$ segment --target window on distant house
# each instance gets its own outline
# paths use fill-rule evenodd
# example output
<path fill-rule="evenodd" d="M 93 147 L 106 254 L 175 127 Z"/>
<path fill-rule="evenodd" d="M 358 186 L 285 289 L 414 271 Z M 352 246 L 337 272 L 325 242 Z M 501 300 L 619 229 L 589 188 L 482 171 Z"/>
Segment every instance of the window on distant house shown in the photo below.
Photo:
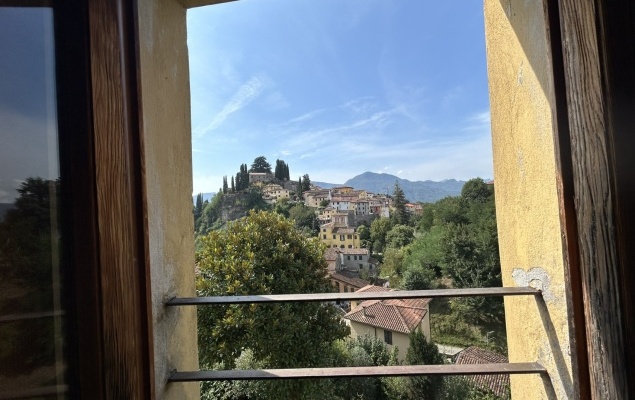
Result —
<path fill-rule="evenodd" d="M 336 239 L 336 235 L 333 235 L 333 239 Z"/>
<path fill-rule="evenodd" d="M 347 235 L 348 240 L 349 239 L 352 239 L 352 235 Z"/>
<path fill-rule="evenodd" d="M 323 235 L 323 239 L 326 239 L 327 237 L 327 235 Z"/>
<path fill-rule="evenodd" d="M 392 345 L 392 332 L 388 330 L 384 330 L 384 340 L 386 344 Z"/>
<path fill-rule="evenodd" d="M 353 246 L 352 245 L 348 245 L 348 248 L 353 248 Z"/>
<path fill-rule="evenodd" d="M 347 260 L 350 260 L 350 256 L 351 255 L 347 256 Z"/>

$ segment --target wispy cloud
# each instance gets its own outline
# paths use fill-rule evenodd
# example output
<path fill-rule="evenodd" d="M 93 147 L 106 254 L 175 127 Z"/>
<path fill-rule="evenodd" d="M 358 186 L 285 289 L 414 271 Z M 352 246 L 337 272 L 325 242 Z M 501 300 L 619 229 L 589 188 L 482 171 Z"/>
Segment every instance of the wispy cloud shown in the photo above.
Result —
<path fill-rule="evenodd" d="M 477 113 L 476 113 L 468 117 L 465 122 L 465 127 L 462 129 L 465 131 L 471 131 L 476 130 L 480 131 L 484 129 L 489 129 L 491 122 L 491 118 L 489 110 Z"/>
<path fill-rule="evenodd" d="M 271 81 L 265 74 L 258 74 L 242 84 L 230 99 L 216 115 L 212 119 L 210 123 L 204 128 L 196 132 L 196 136 L 200 137 L 209 132 L 217 128 L 232 114 L 240 110 L 257 98 Z"/>

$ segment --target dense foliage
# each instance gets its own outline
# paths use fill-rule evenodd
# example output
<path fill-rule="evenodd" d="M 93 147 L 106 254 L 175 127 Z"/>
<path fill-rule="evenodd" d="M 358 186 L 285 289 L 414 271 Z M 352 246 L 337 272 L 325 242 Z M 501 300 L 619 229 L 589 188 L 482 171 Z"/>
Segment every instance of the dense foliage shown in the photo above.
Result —
<path fill-rule="evenodd" d="M 308 238 L 295 228 L 293 223 L 280 215 L 269 212 L 252 212 L 246 217 L 228 224 L 225 230 L 213 231 L 201 239 L 202 246 L 196 257 L 198 270 L 197 289 L 199 296 L 330 292 L 331 288 L 326 277 L 326 264 L 323 257 L 324 249 L 317 238 Z M 341 321 L 332 305 L 317 303 L 292 303 L 288 304 L 205 307 L 198 308 L 199 355 L 202 365 L 210 367 L 221 361 L 225 367 L 234 367 L 237 359 L 248 349 L 253 355 L 253 359 L 271 368 L 312 367 L 323 365 L 326 361 L 324 357 L 334 340 L 345 338 L 350 333 L 345 324 Z M 288 385 L 279 386 L 290 392 L 291 398 L 304 398 L 311 385 L 303 385 L 293 382 Z"/>
<path fill-rule="evenodd" d="M 269 164 L 265 156 L 259 156 L 254 159 L 254 160 L 249 171 L 250 172 L 263 173 L 271 173 L 271 165 Z"/>
<path fill-rule="evenodd" d="M 396 210 L 391 218 L 378 218 L 371 223 L 370 236 L 373 252 L 382 254 L 381 276 L 389 280 L 391 287 L 410 290 L 443 287 L 463 288 L 501 286 L 500 264 L 498 250 L 493 186 L 478 178 L 467 181 L 459 197 L 448 197 L 431 204 L 424 204 L 422 215 L 409 219 L 406 225 L 397 223 L 400 218 Z M 445 344 L 464 345 L 476 344 L 485 345 L 504 352 L 506 347 L 504 340 L 504 315 L 501 298 L 479 298 L 434 300 L 431 324 L 434 340 Z M 494 330 L 493 341 L 484 339 L 485 334 Z M 401 200 L 393 199 L 393 206 L 401 205 Z M 400 197 L 397 185 L 394 192 Z"/>

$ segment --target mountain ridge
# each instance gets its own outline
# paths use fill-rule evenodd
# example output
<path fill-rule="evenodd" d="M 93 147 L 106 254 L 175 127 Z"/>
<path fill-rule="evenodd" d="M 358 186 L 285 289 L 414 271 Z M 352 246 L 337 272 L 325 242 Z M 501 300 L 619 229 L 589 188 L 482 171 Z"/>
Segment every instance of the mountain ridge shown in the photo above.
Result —
<path fill-rule="evenodd" d="M 395 182 L 398 182 L 408 200 L 412 202 L 434 202 L 448 196 L 459 196 L 465 181 L 453 179 L 448 179 L 441 181 L 434 181 L 430 180 L 420 181 L 412 181 L 389 174 L 385 173 L 376 173 L 367 171 L 348 180 L 342 185 L 334 184 L 323 182 L 312 182 L 316 185 L 327 189 L 337 186 L 350 186 L 356 189 L 361 189 L 380 194 L 392 194 Z"/>

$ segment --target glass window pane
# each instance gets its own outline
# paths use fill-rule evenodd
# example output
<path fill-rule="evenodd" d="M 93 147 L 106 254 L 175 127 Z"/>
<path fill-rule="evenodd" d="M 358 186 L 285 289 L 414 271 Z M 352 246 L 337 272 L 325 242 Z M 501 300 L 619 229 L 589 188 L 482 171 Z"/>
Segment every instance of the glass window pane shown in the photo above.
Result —
<path fill-rule="evenodd" d="M 0 397 L 5 398 L 10 393 L 35 398 L 64 398 L 64 383 L 65 362 L 63 346 L 60 263 L 60 243 L 58 203 L 59 179 L 58 138 L 56 108 L 53 27 L 53 14 L 50 8 L 0 8 L 0 128 L 0 271 Z"/>

